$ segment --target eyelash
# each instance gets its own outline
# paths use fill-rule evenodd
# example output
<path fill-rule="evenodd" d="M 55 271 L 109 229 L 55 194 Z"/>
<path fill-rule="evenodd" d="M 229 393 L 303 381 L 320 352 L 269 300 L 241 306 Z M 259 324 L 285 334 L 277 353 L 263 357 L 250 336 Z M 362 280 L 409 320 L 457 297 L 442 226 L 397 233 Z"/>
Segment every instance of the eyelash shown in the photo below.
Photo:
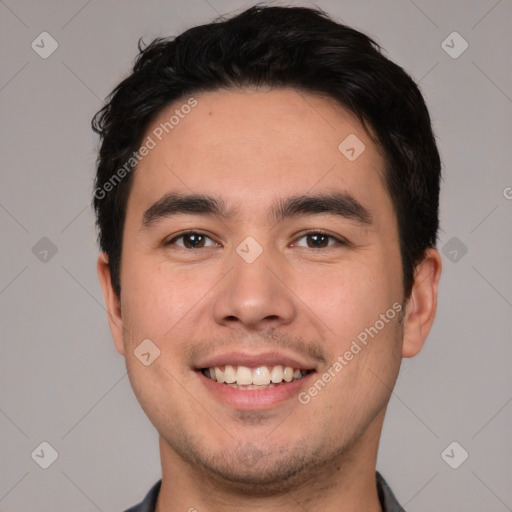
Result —
<path fill-rule="evenodd" d="M 320 230 L 311 230 L 303 233 L 299 236 L 294 244 L 299 240 L 306 237 L 310 235 L 322 235 L 336 241 L 338 245 L 345 246 L 349 245 L 348 241 L 342 238 L 333 235 L 327 232 Z M 192 234 L 199 235 L 206 237 L 213 241 L 208 235 L 199 231 L 190 230 L 182 233 L 179 235 L 168 241 L 163 245 L 168 246 L 173 245 L 176 241 L 185 237 Z M 316 251 L 323 249 L 327 249 L 332 247 L 337 244 L 333 244 L 326 247 L 315 248 L 313 247 L 305 247 L 309 249 Z M 188 251 L 198 251 L 202 249 L 206 249 L 209 247 L 202 247 L 195 249 L 184 247 L 177 246 Z"/>

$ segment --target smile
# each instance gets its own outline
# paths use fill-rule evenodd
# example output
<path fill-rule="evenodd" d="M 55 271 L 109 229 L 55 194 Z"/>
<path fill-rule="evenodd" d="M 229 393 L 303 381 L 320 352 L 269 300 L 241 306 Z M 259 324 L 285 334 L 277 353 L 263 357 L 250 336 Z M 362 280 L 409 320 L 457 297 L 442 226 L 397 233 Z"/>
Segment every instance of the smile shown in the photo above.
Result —
<path fill-rule="evenodd" d="M 308 370 L 295 369 L 290 366 L 277 365 L 273 366 L 258 366 L 253 368 L 245 366 L 240 366 L 226 365 L 207 368 L 201 370 L 204 376 L 216 382 L 223 383 L 232 388 L 244 390 L 265 389 L 269 389 L 281 384 L 288 383 L 302 379 L 306 375 L 312 371 Z"/>

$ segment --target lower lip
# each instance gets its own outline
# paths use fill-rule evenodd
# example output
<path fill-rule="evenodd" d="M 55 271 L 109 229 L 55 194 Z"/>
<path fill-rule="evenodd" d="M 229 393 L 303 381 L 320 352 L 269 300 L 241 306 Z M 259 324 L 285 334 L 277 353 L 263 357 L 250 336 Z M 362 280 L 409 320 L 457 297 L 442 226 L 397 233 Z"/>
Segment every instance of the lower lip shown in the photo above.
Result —
<path fill-rule="evenodd" d="M 302 388 L 307 386 L 309 379 L 315 372 L 307 374 L 301 379 L 287 383 L 276 385 L 271 388 L 244 390 L 233 388 L 228 385 L 214 381 L 206 377 L 201 371 L 196 371 L 202 382 L 211 393 L 220 401 L 231 406 L 236 409 L 243 410 L 257 410 L 268 409 L 292 398 L 296 398 Z"/>

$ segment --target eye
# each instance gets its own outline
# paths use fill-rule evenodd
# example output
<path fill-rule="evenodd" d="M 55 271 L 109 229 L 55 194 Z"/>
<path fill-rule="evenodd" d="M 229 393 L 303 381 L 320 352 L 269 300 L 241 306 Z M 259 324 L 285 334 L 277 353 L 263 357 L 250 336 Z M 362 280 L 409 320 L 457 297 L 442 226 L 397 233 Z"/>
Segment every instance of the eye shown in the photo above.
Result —
<path fill-rule="evenodd" d="M 337 244 L 342 245 L 347 245 L 347 242 L 334 236 L 324 232 L 320 231 L 315 231 L 313 232 L 305 233 L 297 240 L 299 241 L 305 238 L 305 245 L 296 242 L 292 245 L 316 249 L 321 249 L 329 247 Z"/>
<path fill-rule="evenodd" d="M 315 249 L 323 249 L 337 244 L 342 245 L 347 245 L 346 241 L 322 231 L 315 231 L 302 234 L 293 245 Z M 194 231 L 190 231 L 181 234 L 173 238 L 164 244 L 167 246 L 174 245 L 186 249 L 200 249 L 208 247 L 220 246 L 208 236 L 202 233 Z M 303 240 L 306 242 L 299 242 Z"/>
<path fill-rule="evenodd" d="M 199 249 L 207 247 L 217 246 L 218 244 L 205 234 L 193 231 L 190 231 L 177 236 L 165 243 L 166 246 L 173 245 L 187 249 Z M 208 245 L 205 244 L 208 239 L 211 243 Z M 179 240 L 182 243 L 178 243 Z"/>

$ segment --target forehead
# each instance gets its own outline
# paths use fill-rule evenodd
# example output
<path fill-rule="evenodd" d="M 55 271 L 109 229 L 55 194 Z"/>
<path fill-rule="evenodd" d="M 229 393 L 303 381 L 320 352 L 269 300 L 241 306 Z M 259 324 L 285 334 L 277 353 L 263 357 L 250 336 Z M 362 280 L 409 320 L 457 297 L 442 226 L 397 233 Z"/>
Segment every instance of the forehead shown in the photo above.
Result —
<path fill-rule="evenodd" d="M 134 176 L 132 195 L 142 202 L 150 203 L 169 191 L 221 195 L 234 206 L 241 204 L 254 213 L 280 196 L 310 192 L 319 193 L 335 190 L 356 194 L 363 203 L 389 202 L 384 185 L 384 161 L 379 151 L 355 116 L 331 99 L 289 89 L 265 90 L 246 89 L 214 91 L 183 98 L 161 111 L 145 132 L 145 140 L 149 137 L 156 143 L 140 163 Z"/>

